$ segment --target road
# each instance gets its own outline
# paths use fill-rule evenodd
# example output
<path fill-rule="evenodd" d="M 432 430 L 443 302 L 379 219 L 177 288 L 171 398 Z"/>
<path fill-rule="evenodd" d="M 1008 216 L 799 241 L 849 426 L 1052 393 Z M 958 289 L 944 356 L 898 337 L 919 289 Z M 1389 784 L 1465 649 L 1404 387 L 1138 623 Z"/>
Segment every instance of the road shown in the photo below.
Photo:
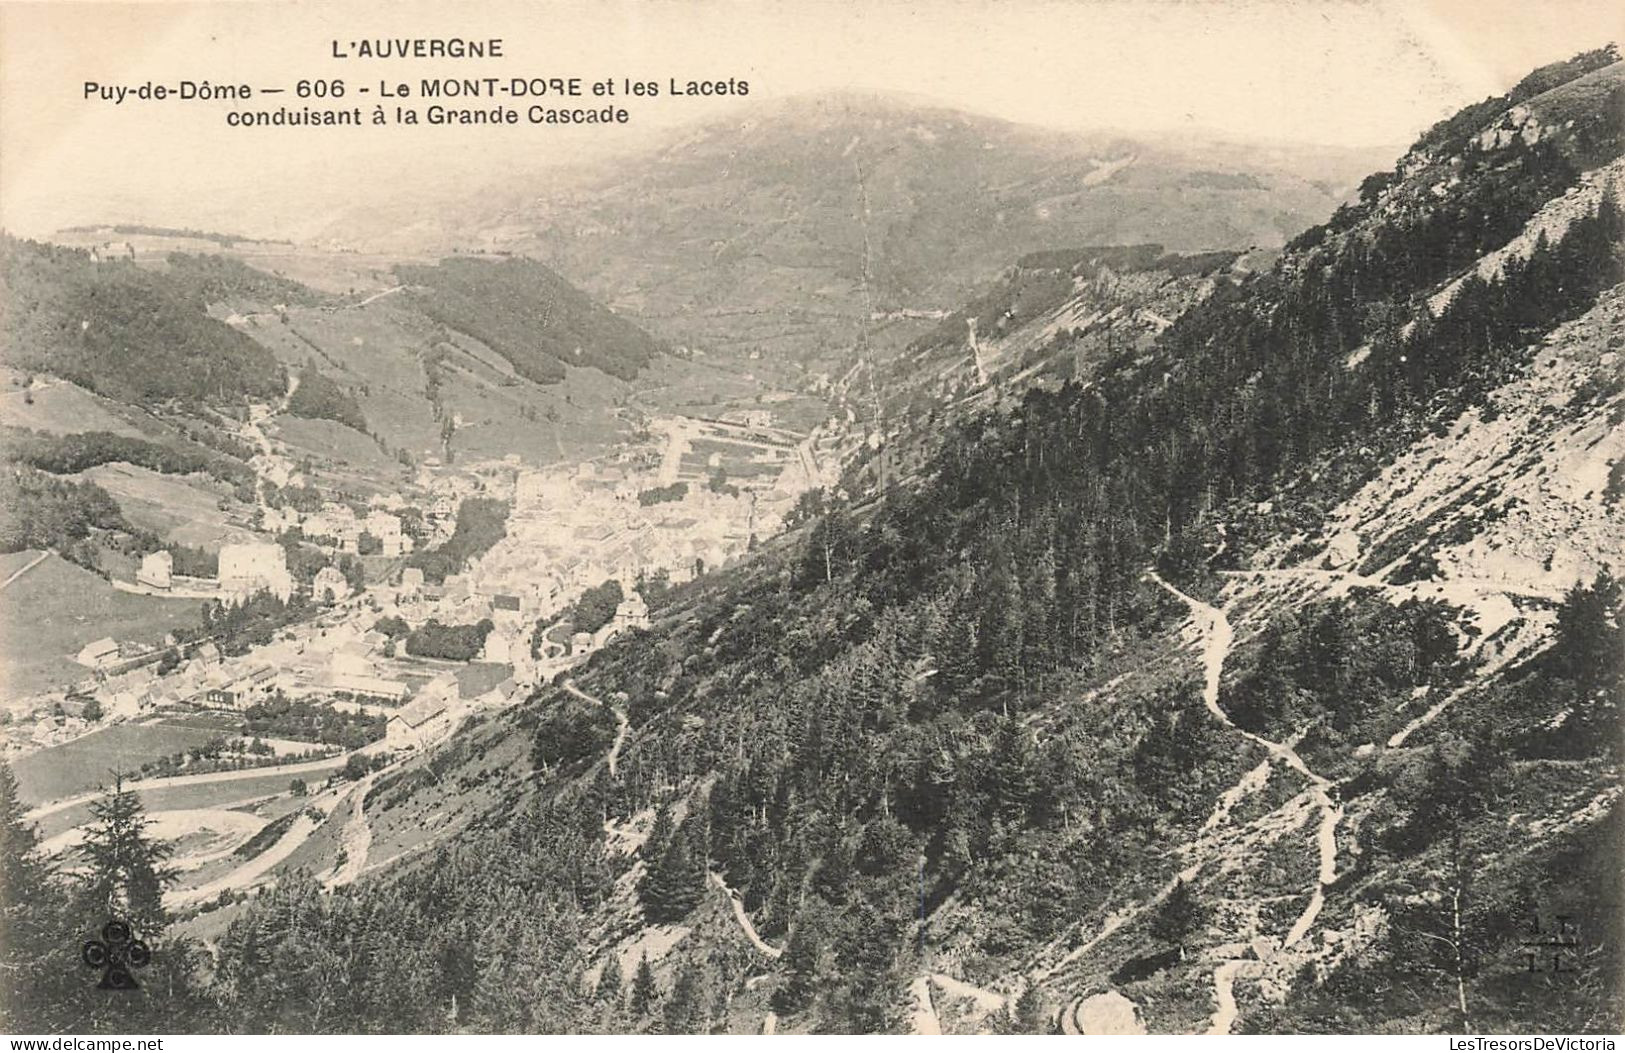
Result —
<path fill-rule="evenodd" d="M 269 848 L 238 868 L 218 879 L 193 889 L 178 889 L 165 894 L 165 906 L 184 906 L 208 901 L 223 892 L 244 889 L 255 883 L 299 848 L 320 825 L 307 814 L 300 811 L 290 828 Z"/>
<path fill-rule="evenodd" d="M 151 779 L 128 782 L 127 787 L 136 792 L 277 776 L 296 776 L 310 773 L 338 771 L 347 761 L 346 754 L 335 757 L 284 765 L 277 765 L 229 771 Z M 35 821 L 63 810 L 91 802 L 105 796 L 104 791 L 98 789 L 38 806 L 24 816 L 26 821 Z"/>

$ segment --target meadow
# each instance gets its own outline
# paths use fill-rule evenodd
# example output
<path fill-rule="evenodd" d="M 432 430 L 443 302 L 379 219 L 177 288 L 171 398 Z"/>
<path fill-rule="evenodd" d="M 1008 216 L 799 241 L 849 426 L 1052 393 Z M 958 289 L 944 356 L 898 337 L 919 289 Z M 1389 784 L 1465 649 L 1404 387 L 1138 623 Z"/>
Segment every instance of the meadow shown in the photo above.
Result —
<path fill-rule="evenodd" d="M 200 601 L 162 598 L 121 592 L 94 574 L 53 555 L 6 587 L 0 610 L 0 691 L 10 700 L 73 683 L 91 673 L 72 659 L 86 643 L 104 637 L 159 645 L 167 632 L 177 627 L 197 625 Z"/>

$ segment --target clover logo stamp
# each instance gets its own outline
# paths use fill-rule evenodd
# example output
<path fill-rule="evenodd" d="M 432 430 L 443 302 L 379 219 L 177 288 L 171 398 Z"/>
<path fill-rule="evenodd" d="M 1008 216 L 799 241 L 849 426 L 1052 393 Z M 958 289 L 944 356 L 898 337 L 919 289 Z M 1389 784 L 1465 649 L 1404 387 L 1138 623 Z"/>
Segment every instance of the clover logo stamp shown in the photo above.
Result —
<path fill-rule="evenodd" d="M 86 967 L 102 970 L 102 978 L 97 988 L 107 990 L 133 990 L 139 988 L 132 971 L 144 967 L 151 961 L 151 950 L 147 944 L 136 937 L 130 925 L 121 919 L 113 918 L 102 927 L 99 939 L 90 939 L 83 944 L 81 956 Z"/>

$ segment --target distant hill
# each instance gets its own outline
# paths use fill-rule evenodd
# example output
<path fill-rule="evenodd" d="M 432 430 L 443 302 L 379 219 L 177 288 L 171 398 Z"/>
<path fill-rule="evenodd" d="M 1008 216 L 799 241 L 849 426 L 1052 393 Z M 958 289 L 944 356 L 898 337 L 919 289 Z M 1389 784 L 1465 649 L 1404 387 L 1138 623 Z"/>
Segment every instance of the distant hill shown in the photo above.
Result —
<path fill-rule="evenodd" d="M 420 308 L 432 320 L 476 338 L 508 361 L 519 375 L 538 383 L 555 383 L 564 379 L 566 366 L 592 367 L 624 380 L 632 379 L 661 349 L 660 344 L 636 325 L 614 314 L 545 266 L 530 260 L 449 258 L 434 266 L 399 266 L 395 270 Z"/>
<path fill-rule="evenodd" d="M 334 234 L 364 245 L 391 245 L 403 228 L 413 240 L 515 251 L 542 259 L 645 328 L 714 355 L 760 353 L 754 368 L 840 373 L 865 341 L 896 349 L 921 331 L 919 325 L 872 323 L 875 312 L 952 308 L 1014 258 L 1038 248 L 1157 242 L 1177 251 L 1280 245 L 1290 234 L 1329 215 L 1376 158 L 1360 154 L 1156 143 L 1104 135 L 1080 137 L 880 96 L 843 94 L 793 100 L 685 133 L 655 153 L 624 160 L 584 181 L 546 190 L 540 178 L 480 193 L 475 202 L 410 225 L 372 207 L 335 227 Z"/>
<path fill-rule="evenodd" d="M 0 361 L 21 370 L 51 373 L 97 393 L 128 402 L 149 403 L 171 400 L 195 404 L 218 403 L 279 394 L 284 386 L 283 372 L 273 356 L 253 341 L 205 312 L 208 286 L 219 278 L 213 269 L 184 262 L 173 274 L 144 269 L 127 262 L 96 263 L 87 252 L 0 236 Z"/>

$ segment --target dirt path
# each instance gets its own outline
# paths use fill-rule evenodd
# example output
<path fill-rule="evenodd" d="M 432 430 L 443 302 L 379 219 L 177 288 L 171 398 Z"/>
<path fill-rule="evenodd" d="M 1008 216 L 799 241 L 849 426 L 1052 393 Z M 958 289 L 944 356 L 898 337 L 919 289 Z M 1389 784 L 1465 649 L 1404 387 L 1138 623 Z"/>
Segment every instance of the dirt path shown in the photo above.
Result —
<path fill-rule="evenodd" d="M 353 307 L 364 307 L 378 300 L 401 291 L 405 288 L 403 284 L 394 287 L 380 291 L 356 303 Z"/>
<path fill-rule="evenodd" d="M 324 883 L 324 888 L 329 890 L 349 884 L 358 878 L 365 868 L 372 839 L 372 831 L 369 820 L 365 812 L 365 800 L 375 778 L 376 774 L 368 776 L 359 782 L 349 795 L 354 809 L 340 835 L 340 847 L 344 855 L 344 861 Z"/>
<path fill-rule="evenodd" d="M 46 560 L 52 554 L 51 550 L 47 549 L 7 577 L 4 581 L 0 581 L 0 590 L 4 589 Z"/>
<path fill-rule="evenodd" d="M 729 901 L 736 921 L 749 942 L 762 954 L 771 959 L 778 959 L 784 950 L 766 943 L 756 931 L 745 910 L 740 896 L 728 886 L 720 874 L 709 872 L 709 877 Z"/>
<path fill-rule="evenodd" d="M 1207 1035 L 1229 1035 L 1238 1016 L 1238 1008 L 1234 995 L 1234 983 L 1238 976 L 1249 969 L 1254 963 L 1245 959 L 1231 959 L 1220 964 L 1215 970 L 1213 976 L 1216 1010 L 1210 1022 Z"/>
<path fill-rule="evenodd" d="M 914 1035 L 941 1035 L 940 1023 L 931 1000 L 930 979 L 926 976 L 919 976 L 910 984 L 909 991 L 915 1005 L 911 1017 L 911 1030 Z"/>
<path fill-rule="evenodd" d="M 1305 908 L 1287 934 L 1283 946 L 1292 947 L 1308 933 L 1324 906 L 1324 889 L 1335 880 L 1337 868 L 1336 831 L 1344 816 L 1343 806 L 1332 799 L 1334 783 L 1310 769 L 1293 747 L 1239 728 L 1219 704 L 1220 683 L 1224 663 L 1234 642 L 1234 632 L 1222 610 L 1188 596 L 1151 571 L 1147 577 L 1186 604 L 1205 633 L 1204 654 L 1205 681 L 1203 695 L 1205 707 L 1226 727 L 1264 748 L 1270 755 L 1307 779 L 1311 794 L 1322 815 L 1315 834 L 1319 861 L 1316 885 Z M 1236 1013 L 1232 991 L 1235 977 L 1249 965 L 1247 959 L 1221 962 L 1214 975 L 1217 1010 L 1211 1028 L 1222 1034 L 1228 1034 Z"/>
<path fill-rule="evenodd" d="M 572 679 L 567 679 L 563 685 L 565 690 L 576 697 L 609 710 L 614 716 L 618 725 L 617 733 L 606 758 L 608 772 L 613 778 L 617 773 L 617 760 L 629 730 L 628 720 L 620 710 L 585 692 L 578 688 Z"/>

